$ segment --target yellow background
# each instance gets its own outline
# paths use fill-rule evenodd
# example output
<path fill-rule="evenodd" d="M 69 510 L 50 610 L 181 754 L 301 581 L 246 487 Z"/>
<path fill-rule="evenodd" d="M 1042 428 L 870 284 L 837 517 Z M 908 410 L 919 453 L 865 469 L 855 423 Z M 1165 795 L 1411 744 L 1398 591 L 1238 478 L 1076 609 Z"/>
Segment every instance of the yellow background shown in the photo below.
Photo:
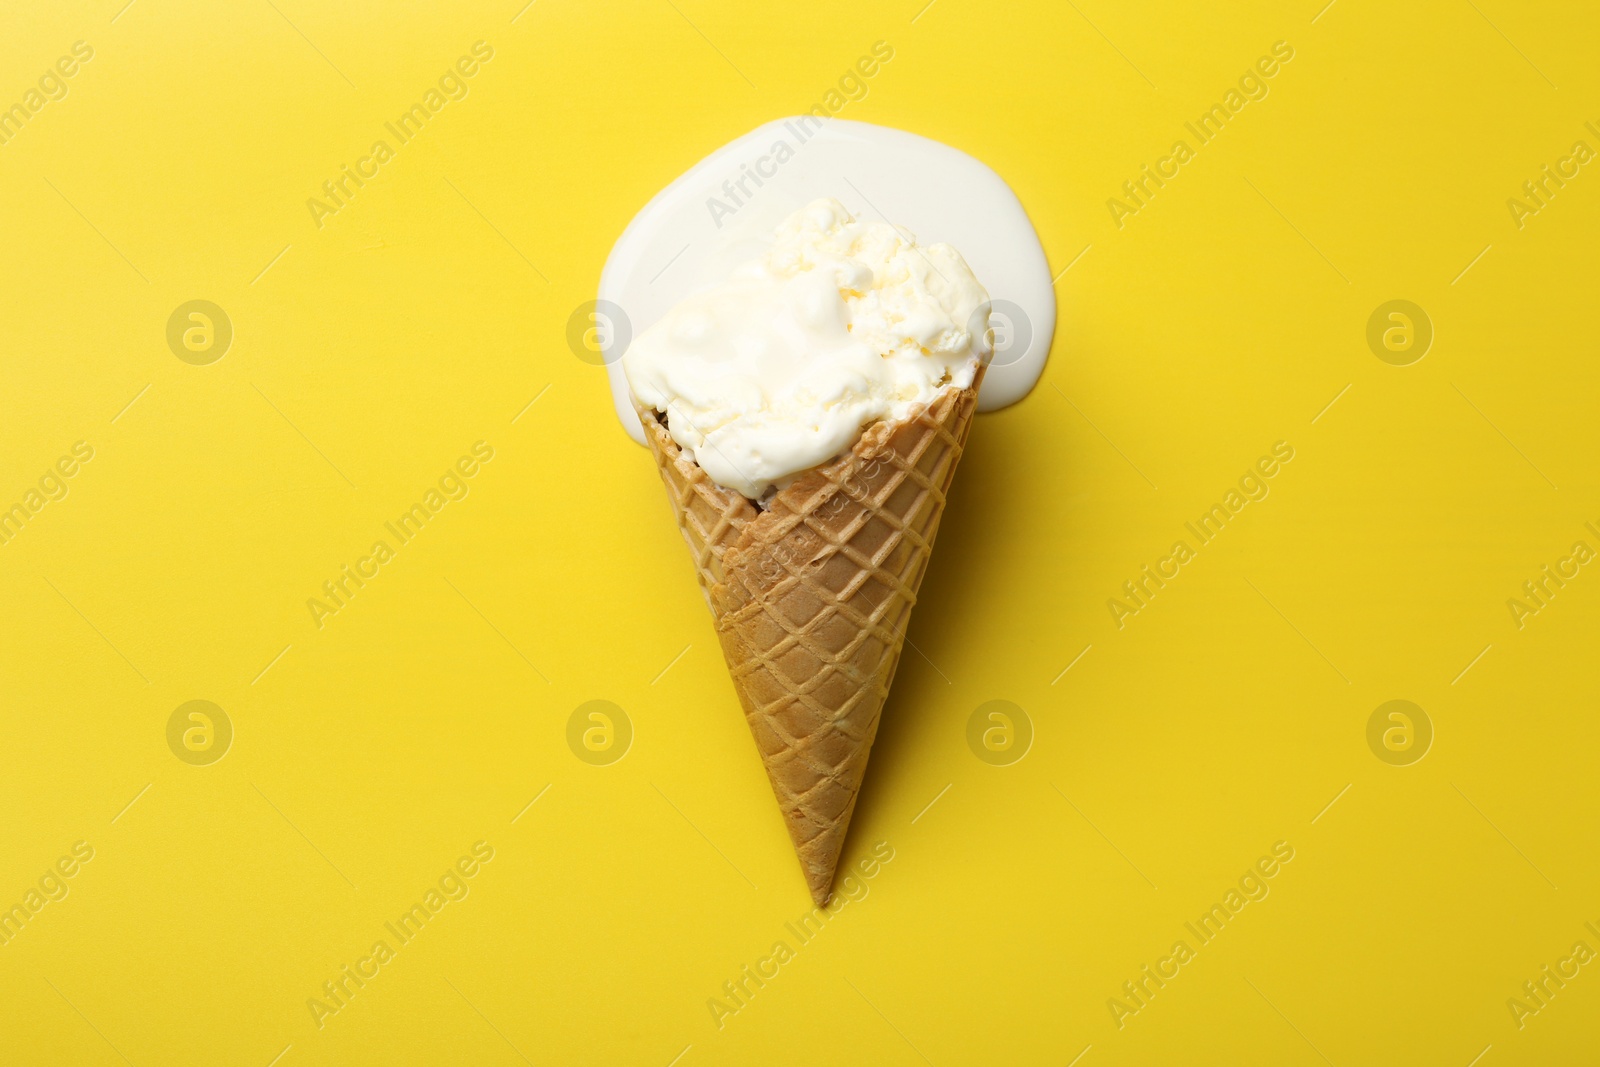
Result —
<path fill-rule="evenodd" d="M 0 153 L 4 380 L 0 496 L 8 507 L 79 439 L 96 454 L 0 553 L 1 903 L 12 905 L 79 839 L 96 854 L 0 953 L 0 1061 L 22 1064 L 976 1063 L 1563 1064 L 1589 1062 L 1600 1025 L 1600 968 L 1591 963 L 1519 1031 L 1505 1002 L 1600 924 L 1594 658 L 1600 579 L 1590 564 L 1519 631 L 1505 602 L 1599 523 L 1593 310 L 1600 179 L 1592 164 L 1519 230 L 1505 202 L 1600 122 L 1596 19 L 1554 3 L 1106 4 L 637 1 L 446 4 L 72 0 L 5 9 L 0 100 L 9 107 L 78 39 L 95 55 Z M 602 371 L 575 358 L 563 335 L 624 225 L 654 192 L 709 151 L 766 120 L 810 108 L 879 39 L 896 52 L 844 116 L 913 130 L 970 151 L 1013 184 L 1060 275 L 1054 357 L 1031 397 L 975 425 L 851 832 L 848 862 L 886 840 L 896 858 L 720 1030 L 706 1005 L 810 906 L 655 474 L 613 419 Z M 470 487 L 320 630 L 305 604 L 480 439 L 496 450 Z M 1296 51 L 1256 100 L 1120 230 L 1105 204 L 1280 39 Z M 1280 439 L 1296 458 L 1121 631 L 1105 604 Z M 480 39 L 495 58 L 321 230 L 304 203 Z M 305 1005 L 479 839 L 495 858 L 321 1030 Z M 1120 1030 L 1106 1004 L 1280 839 L 1296 858 Z M 1366 346 L 1367 316 L 1397 297 L 1424 307 L 1436 337 L 1420 363 L 1391 367 Z M 166 745 L 168 716 L 191 698 L 220 704 L 237 733 L 220 763 L 187 766 Z M 224 307 L 236 336 L 220 362 L 189 366 L 166 347 L 167 316 L 191 298 Z M 635 738 L 620 763 L 587 766 L 565 744 L 567 717 L 592 698 L 625 708 Z M 1367 748 L 1367 718 L 1391 698 L 1419 704 L 1436 733 L 1422 762 L 1391 767 Z M 1023 707 L 1036 735 L 1020 763 L 991 767 L 966 746 L 968 716 L 992 698 Z"/>

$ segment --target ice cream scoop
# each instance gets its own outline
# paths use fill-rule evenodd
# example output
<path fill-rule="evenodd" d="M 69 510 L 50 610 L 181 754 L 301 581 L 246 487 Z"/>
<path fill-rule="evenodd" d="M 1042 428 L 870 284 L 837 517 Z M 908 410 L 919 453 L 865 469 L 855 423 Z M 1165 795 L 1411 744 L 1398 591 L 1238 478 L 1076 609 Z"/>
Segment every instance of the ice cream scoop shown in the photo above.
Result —
<path fill-rule="evenodd" d="M 778 227 L 771 247 L 763 256 L 737 266 L 725 281 L 687 297 L 631 342 L 622 360 L 632 394 L 641 405 L 663 414 L 671 437 L 719 485 L 753 499 L 842 454 L 876 421 L 901 421 L 948 386 L 966 390 L 988 350 L 980 313 L 990 298 L 958 252 L 947 244 L 919 245 L 911 233 L 886 223 L 855 220 L 837 200 L 822 198 L 794 213 Z"/>

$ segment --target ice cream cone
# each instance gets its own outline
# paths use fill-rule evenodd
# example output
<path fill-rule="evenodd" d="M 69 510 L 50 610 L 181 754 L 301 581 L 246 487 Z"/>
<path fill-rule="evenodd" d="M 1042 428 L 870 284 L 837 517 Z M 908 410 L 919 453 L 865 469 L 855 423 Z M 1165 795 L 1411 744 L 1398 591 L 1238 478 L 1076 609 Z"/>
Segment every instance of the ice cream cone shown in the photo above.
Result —
<path fill-rule="evenodd" d="M 826 904 L 870 752 L 954 473 L 970 429 L 984 367 L 980 365 L 969 389 L 948 386 L 901 421 L 873 423 L 844 456 L 798 476 L 762 510 L 741 494 L 718 485 L 680 448 L 653 410 L 640 408 L 640 418 L 712 613 L 730 673 L 815 902 Z"/>

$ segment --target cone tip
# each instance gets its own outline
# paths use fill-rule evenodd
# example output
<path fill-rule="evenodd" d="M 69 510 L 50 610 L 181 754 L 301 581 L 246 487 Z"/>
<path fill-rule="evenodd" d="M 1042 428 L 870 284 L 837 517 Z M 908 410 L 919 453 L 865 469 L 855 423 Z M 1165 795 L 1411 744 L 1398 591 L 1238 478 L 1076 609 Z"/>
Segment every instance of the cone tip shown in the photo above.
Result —
<path fill-rule="evenodd" d="M 808 888 L 814 903 L 819 907 L 825 906 L 831 898 L 835 871 L 831 868 L 824 872 L 809 870 L 805 871 Z"/>

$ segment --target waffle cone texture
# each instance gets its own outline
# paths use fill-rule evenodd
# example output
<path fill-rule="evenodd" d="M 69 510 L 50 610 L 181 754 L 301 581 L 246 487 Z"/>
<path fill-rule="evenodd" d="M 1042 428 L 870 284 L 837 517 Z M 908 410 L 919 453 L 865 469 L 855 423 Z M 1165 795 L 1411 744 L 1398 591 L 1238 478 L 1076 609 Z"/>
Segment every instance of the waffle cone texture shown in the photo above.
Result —
<path fill-rule="evenodd" d="M 899 421 L 871 424 L 847 454 L 804 473 L 776 494 L 765 511 L 737 492 L 719 486 L 678 446 L 653 410 L 639 409 L 641 422 L 712 613 L 731 676 L 815 902 L 827 903 L 842 847 L 952 480 L 969 432 L 984 368 L 981 364 L 970 389 L 945 388 L 931 403 Z"/>

